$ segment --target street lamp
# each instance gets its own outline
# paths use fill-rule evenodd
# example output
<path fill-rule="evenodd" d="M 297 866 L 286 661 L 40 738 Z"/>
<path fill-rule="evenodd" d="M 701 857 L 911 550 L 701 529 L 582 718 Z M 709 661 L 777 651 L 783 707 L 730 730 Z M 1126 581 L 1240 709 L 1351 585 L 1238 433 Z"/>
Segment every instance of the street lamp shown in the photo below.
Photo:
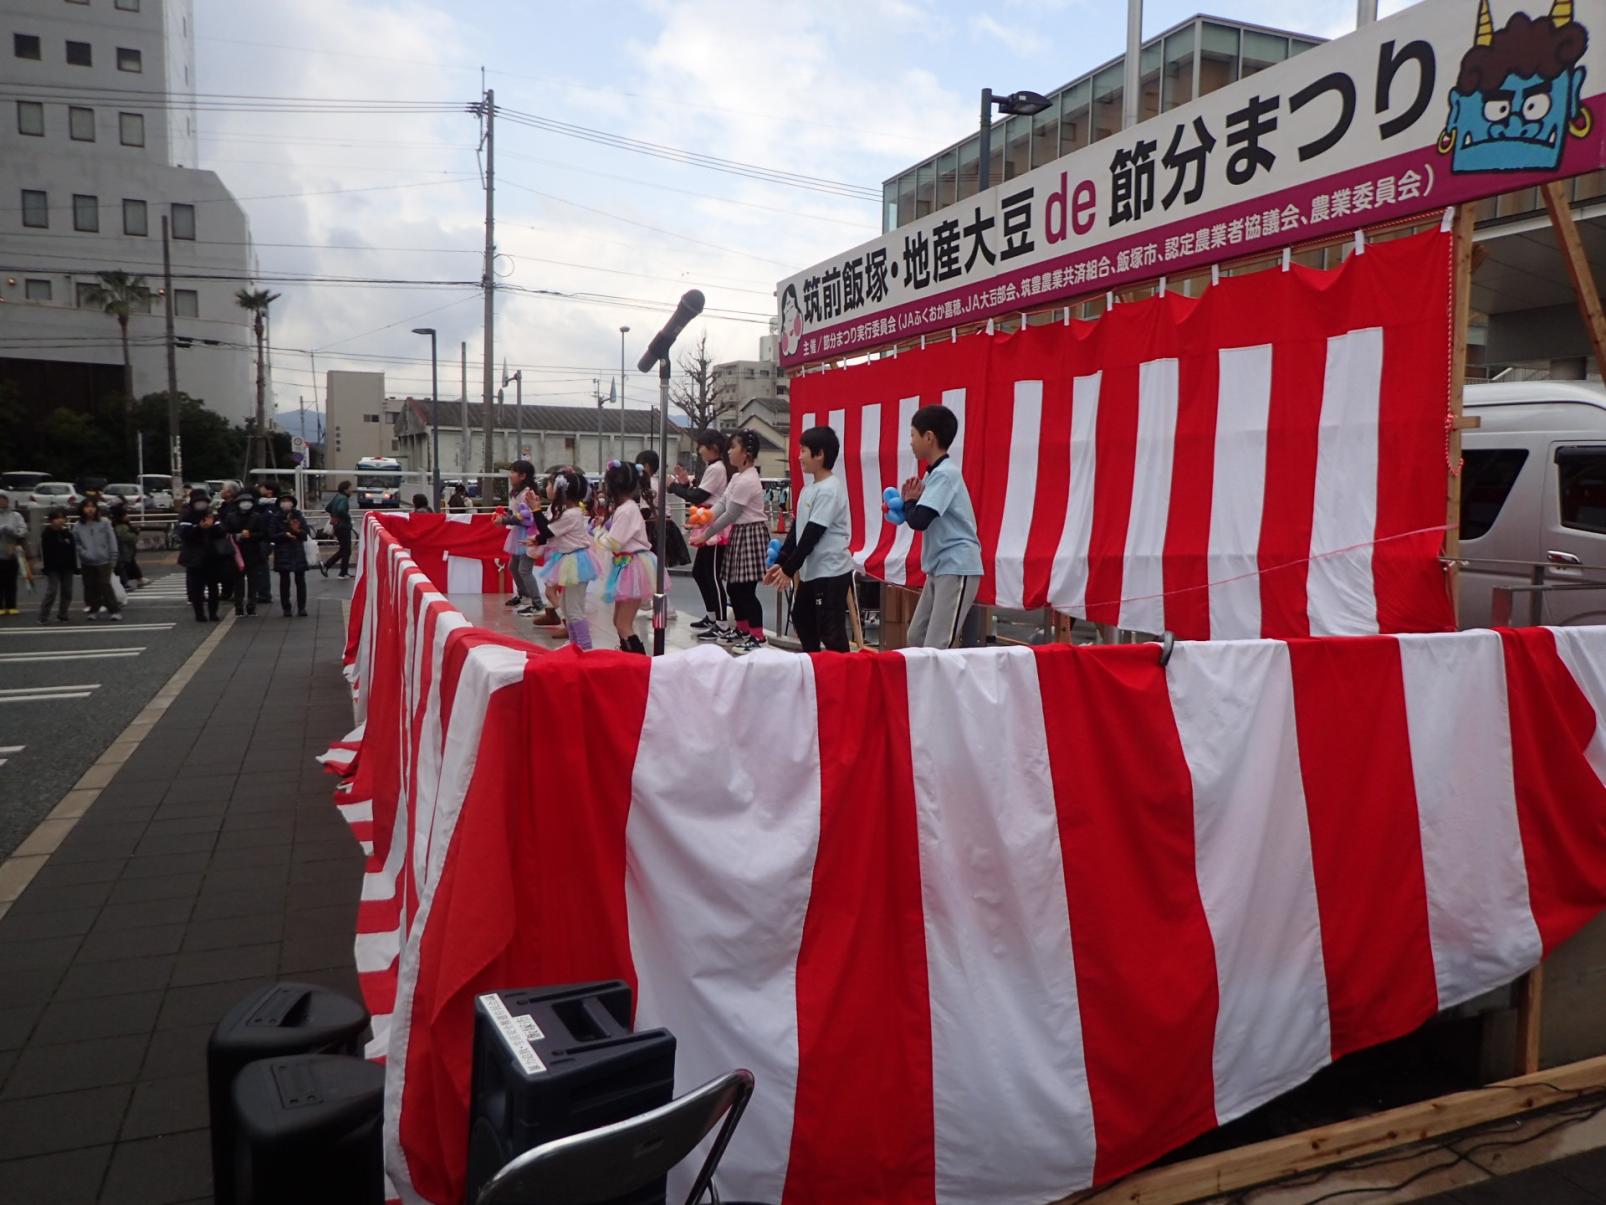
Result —
<path fill-rule="evenodd" d="M 998 97 L 989 87 L 981 90 L 980 117 L 980 138 L 978 172 L 978 194 L 990 187 L 990 151 L 992 111 L 995 106 L 1005 115 L 1032 116 L 1048 108 L 1052 103 L 1050 99 L 1036 92 L 1022 90 Z"/>
<path fill-rule="evenodd" d="M 510 382 L 516 384 L 515 420 L 516 440 L 517 446 L 514 459 L 525 459 L 523 444 L 522 409 L 522 368 L 509 377 L 506 371 L 506 365 L 504 361 L 503 379 L 501 384 L 505 387 Z"/>
<path fill-rule="evenodd" d="M 621 361 L 619 388 L 620 420 L 619 437 L 619 460 L 626 460 L 625 445 L 626 438 L 625 395 L 626 363 L 625 346 L 625 336 L 630 330 L 629 325 L 623 325 L 618 329 L 621 336 Z"/>
<path fill-rule="evenodd" d="M 413 328 L 412 333 L 430 337 L 431 347 L 432 379 L 431 412 L 432 442 L 431 462 L 432 466 L 432 510 L 442 506 L 442 484 L 440 468 L 439 419 L 437 336 L 436 328 Z"/>

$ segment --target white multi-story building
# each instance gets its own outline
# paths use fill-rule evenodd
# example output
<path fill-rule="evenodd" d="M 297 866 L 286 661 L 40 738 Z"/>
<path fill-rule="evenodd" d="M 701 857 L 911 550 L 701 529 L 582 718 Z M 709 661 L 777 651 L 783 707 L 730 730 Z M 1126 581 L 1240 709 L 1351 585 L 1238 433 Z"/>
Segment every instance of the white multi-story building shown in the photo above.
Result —
<path fill-rule="evenodd" d="M 192 0 L 0 0 L 0 381 L 14 381 L 30 409 L 75 408 L 121 388 L 122 355 L 116 319 L 83 303 L 100 270 L 119 270 L 143 277 L 153 296 L 150 314 L 135 314 L 129 328 L 135 396 L 167 388 L 161 235 L 164 216 L 171 224 L 178 388 L 237 423 L 254 412 L 254 344 L 248 314 L 235 303 L 234 292 L 250 284 L 255 265 L 246 213 L 214 173 L 196 169 L 197 131 L 194 92 L 194 25 Z"/>

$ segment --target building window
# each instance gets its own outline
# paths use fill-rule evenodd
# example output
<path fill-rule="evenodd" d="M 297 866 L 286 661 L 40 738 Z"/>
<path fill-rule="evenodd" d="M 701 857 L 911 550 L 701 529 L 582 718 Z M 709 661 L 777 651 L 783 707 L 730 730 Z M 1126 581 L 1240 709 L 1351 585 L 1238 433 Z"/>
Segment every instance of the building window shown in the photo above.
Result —
<path fill-rule="evenodd" d="M 79 4 L 88 5 L 89 0 L 68 0 L 69 3 L 74 3 Z"/>
<path fill-rule="evenodd" d="M 117 66 L 120 71 L 138 73 L 142 72 L 142 55 L 140 50 L 127 48 L 117 48 Z"/>
<path fill-rule="evenodd" d="M 123 226 L 125 235 L 143 237 L 148 236 L 148 217 L 147 204 L 144 200 L 132 199 L 123 199 Z"/>
<path fill-rule="evenodd" d="M 77 282 L 75 286 L 75 303 L 80 308 L 100 309 L 97 303 L 97 295 L 99 287 L 98 282 Z"/>
<path fill-rule="evenodd" d="M 137 113 L 130 113 L 124 112 L 119 114 L 120 141 L 123 146 L 143 147 L 145 143 L 145 127 L 143 114 Z"/>
<path fill-rule="evenodd" d="M 99 232 L 99 206 L 98 197 L 94 195 L 74 194 L 73 199 L 74 229 L 81 232 Z"/>
<path fill-rule="evenodd" d="M 40 36 L 34 35 L 20 34 L 14 34 L 14 56 L 23 59 L 40 60 L 42 56 Z"/>
<path fill-rule="evenodd" d="M 366 423 L 374 423 L 376 424 L 380 422 L 380 416 L 376 414 L 364 414 L 362 417 L 362 421 Z"/>
<path fill-rule="evenodd" d="M 25 282 L 25 300 L 32 302 L 50 302 L 52 298 L 52 282 L 48 279 L 29 278 Z"/>
<path fill-rule="evenodd" d="M 46 191 L 24 189 L 21 194 L 22 202 L 22 223 L 24 227 L 48 228 L 48 200 Z"/>
<path fill-rule="evenodd" d="M 18 100 L 16 104 L 17 114 L 17 128 L 19 134 L 31 136 L 43 136 L 45 132 L 44 127 L 44 110 L 41 102 Z"/>
<path fill-rule="evenodd" d="M 198 291 L 191 289 L 176 289 L 174 293 L 174 312 L 176 317 L 193 318 L 198 317 Z"/>
<path fill-rule="evenodd" d="M 66 41 L 66 62 L 70 65 L 87 67 L 92 66 L 92 54 L 90 42 Z"/>
<path fill-rule="evenodd" d="M 140 0 L 115 0 L 115 8 L 122 11 L 136 12 L 140 11 Z"/>
<path fill-rule="evenodd" d="M 69 132 L 72 140 L 94 142 L 95 138 L 95 119 L 94 110 L 90 108 L 69 106 Z"/>
<path fill-rule="evenodd" d="M 176 203 L 171 205 L 172 234 L 173 239 L 192 240 L 196 239 L 195 207 L 191 204 L 180 204 Z"/>

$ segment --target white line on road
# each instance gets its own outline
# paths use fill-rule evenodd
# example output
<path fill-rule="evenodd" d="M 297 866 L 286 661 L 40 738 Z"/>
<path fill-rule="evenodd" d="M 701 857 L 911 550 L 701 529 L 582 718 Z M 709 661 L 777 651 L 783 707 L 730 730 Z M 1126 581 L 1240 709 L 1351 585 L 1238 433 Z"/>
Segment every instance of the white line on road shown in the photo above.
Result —
<path fill-rule="evenodd" d="M 44 693 L 10 696 L 0 698 L 0 705 L 12 703 L 58 701 L 89 698 L 93 691 L 71 692 Z"/>
<path fill-rule="evenodd" d="M 43 690 L 58 691 L 91 691 L 99 688 L 101 684 L 65 684 L 52 686 L 39 686 L 23 688 L 0 689 L 0 699 L 9 696 L 33 694 Z"/>
<path fill-rule="evenodd" d="M 136 647 L 118 648 L 81 652 L 77 651 L 67 652 L 45 651 L 17 653 L 0 653 L 0 664 L 11 663 L 25 663 L 136 657 L 145 650 L 145 645 Z"/>
<path fill-rule="evenodd" d="M 161 623 L 110 625 L 98 628 L 80 628 L 72 630 L 70 634 L 75 635 L 87 633 L 100 634 L 118 634 L 136 631 L 164 631 L 173 629 L 177 624 L 171 622 Z M 0 636 L 59 636 L 68 634 L 57 628 L 41 625 L 33 628 L 11 629 L 0 629 Z"/>

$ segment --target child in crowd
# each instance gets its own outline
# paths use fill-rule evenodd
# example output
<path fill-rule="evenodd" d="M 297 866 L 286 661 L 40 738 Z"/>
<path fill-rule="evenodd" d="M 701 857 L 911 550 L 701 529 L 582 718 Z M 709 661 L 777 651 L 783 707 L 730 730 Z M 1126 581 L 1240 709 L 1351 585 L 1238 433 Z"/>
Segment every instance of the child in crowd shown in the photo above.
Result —
<path fill-rule="evenodd" d="M 12 510 L 8 496 L 0 492 L 0 615 L 20 615 L 17 607 L 19 578 L 27 569 L 26 554 L 27 525 L 20 514 Z"/>
<path fill-rule="evenodd" d="M 723 496 L 731 471 L 728 455 L 728 440 L 722 432 L 712 430 L 702 432 L 697 438 L 697 451 L 704 464 L 701 479 L 694 485 L 685 468 L 677 466 L 669 491 L 691 505 L 710 505 Z M 727 605 L 722 570 L 726 544 L 722 539 L 697 547 L 693 563 L 692 576 L 700 591 L 705 609 L 705 617 L 691 624 L 701 638 L 716 639 L 725 628 Z"/>
<path fill-rule="evenodd" d="M 77 570 L 76 548 L 73 535 L 67 526 L 65 509 L 57 507 L 50 510 L 47 524 L 41 533 L 42 568 L 47 582 L 39 618 L 41 624 L 48 624 L 51 608 L 59 602 L 58 621 L 68 623 L 73 591 L 73 580 Z"/>
<path fill-rule="evenodd" d="M 120 508 L 113 512 L 113 528 L 118 550 L 115 571 L 125 589 L 141 588 L 146 584 L 142 571 L 137 562 L 138 534 L 132 526 L 125 509 Z"/>
<path fill-rule="evenodd" d="M 929 467 L 924 479 L 910 478 L 900 487 L 910 528 L 922 532 L 922 568 L 927 577 L 907 632 L 909 647 L 953 648 L 976 596 L 983 570 L 976 521 L 968 490 L 959 469 L 947 455 L 958 433 L 958 419 L 953 411 L 939 404 L 918 408 L 911 420 L 910 446 L 917 459 Z"/>
<path fill-rule="evenodd" d="M 845 488 L 832 471 L 840 450 L 838 437 L 830 427 L 818 426 L 801 434 L 799 460 L 807 482 L 797 500 L 795 521 L 775 564 L 765 576 L 765 584 L 782 588 L 797 583 L 792 618 L 803 651 L 848 652 L 847 602 L 853 579 L 853 561 L 849 552 L 851 529 Z"/>
<path fill-rule="evenodd" d="M 715 517 L 693 540 L 699 547 L 727 528 L 731 531 L 724 559 L 724 577 L 737 632 L 719 633 L 712 638 L 731 643 L 739 653 L 765 647 L 762 605 L 756 591 L 766 571 L 769 531 L 764 508 L 764 491 L 757 467 L 760 439 L 754 431 L 742 430 L 733 435 L 728 451 L 736 474 L 715 506 Z M 706 630 L 699 638 L 710 638 Z"/>
<path fill-rule="evenodd" d="M 593 539 L 583 505 L 588 489 L 587 478 L 571 465 L 552 472 L 547 491 L 551 513 L 538 527 L 538 534 L 525 540 L 528 548 L 544 542 L 549 552 L 536 577 L 549 588 L 561 588 L 560 610 L 570 641 L 577 649 L 590 650 L 592 643 L 586 612 L 586 599 L 590 583 L 599 576 Z"/>
<path fill-rule="evenodd" d="M 86 499 L 80 506 L 78 523 L 72 531 L 83 581 L 88 619 L 95 620 L 103 610 L 112 621 L 122 621 L 121 606 L 112 589 L 111 580 L 118 553 L 116 537 L 110 521 L 103 516 L 96 501 Z"/>
<path fill-rule="evenodd" d="M 637 488 L 641 483 L 634 465 L 615 462 L 605 473 L 602 490 L 610 502 L 610 516 L 597 538 L 598 549 L 608 568 L 603 590 L 603 598 L 614 605 L 614 622 L 621 650 L 646 655 L 644 644 L 634 629 L 634 619 L 643 599 L 653 596 L 657 569 L 655 557 L 649 546 L 645 515 L 636 501 Z"/>

